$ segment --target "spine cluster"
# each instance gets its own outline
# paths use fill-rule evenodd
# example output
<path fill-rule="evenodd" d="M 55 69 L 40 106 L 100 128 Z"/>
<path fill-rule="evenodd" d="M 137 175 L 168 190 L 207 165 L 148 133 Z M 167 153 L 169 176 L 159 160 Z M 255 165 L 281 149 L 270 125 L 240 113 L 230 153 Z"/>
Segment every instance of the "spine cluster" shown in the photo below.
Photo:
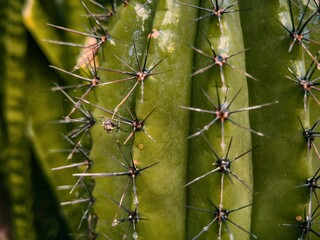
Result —
<path fill-rule="evenodd" d="M 51 65 L 54 70 L 79 82 L 75 84 L 62 86 L 57 84 L 52 90 L 60 92 L 67 103 L 71 108 L 59 123 L 66 124 L 69 130 L 64 137 L 70 147 L 67 165 L 54 167 L 52 171 L 57 171 L 69 169 L 76 169 L 80 171 L 72 174 L 77 179 L 73 185 L 60 186 L 59 190 L 68 190 L 72 199 L 61 203 L 61 206 L 80 205 L 84 210 L 79 220 L 78 231 L 83 232 L 74 236 L 83 239 L 93 239 L 97 238 L 96 225 L 100 226 L 99 235 L 108 238 L 110 233 L 103 230 L 106 224 L 115 227 L 128 221 L 129 226 L 111 234 L 124 238 L 130 237 L 137 240 L 139 236 L 135 226 L 140 220 L 147 220 L 140 216 L 139 205 L 139 190 L 137 178 L 142 172 L 158 164 L 158 162 L 139 168 L 140 163 L 133 158 L 132 147 L 136 133 L 141 132 L 151 141 L 156 141 L 145 129 L 145 125 L 157 107 L 141 118 L 132 107 L 132 98 L 136 96 L 138 90 L 142 91 L 140 101 L 144 102 L 144 83 L 149 78 L 158 74 L 154 71 L 166 58 L 161 59 L 157 62 L 150 65 L 148 57 L 153 32 L 140 33 L 144 39 L 137 43 L 134 35 L 130 41 L 131 56 L 124 58 L 122 56 L 112 55 L 105 56 L 107 45 L 114 47 L 126 47 L 115 35 L 111 37 L 107 26 L 110 17 L 115 14 L 117 2 L 112 5 L 112 11 L 95 1 L 81 2 L 89 23 L 89 32 L 84 32 L 49 23 L 47 25 L 56 29 L 74 34 L 84 38 L 84 44 L 80 44 L 50 39 L 45 41 L 52 43 L 81 49 L 76 65 L 70 71 Z M 108 87 L 107 85 L 123 84 L 126 82 L 133 83 L 132 87 L 122 96 L 120 101 L 110 110 L 91 102 L 98 89 Z M 91 144 L 90 130 L 95 126 L 99 133 L 111 136 L 107 145 L 111 145 L 117 156 L 105 151 L 106 157 L 92 159 L 89 148 Z M 94 209 L 95 203 L 94 188 L 107 200 L 105 204 L 114 204 L 113 211 L 107 215 L 114 214 L 114 218 L 108 224 L 98 219 L 104 219 L 95 213 Z M 119 197 L 114 193 L 109 193 L 108 189 L 100 189 L 99 185 L 94 183 L 96 178 L 127 178 L 124 184 L 116 184 L 117 192 L 122 191 Z M 109 169 L 104 172 L 90 172 L 91 166 L 97 165 L 97 161 L 114 161 L 113 169 Z M 134 11 L 138 14 L 146 11 L 149 15 L 152 9 L 146 8 L 147 2 L 143 4 L 136 4 Z M 118 62 L 118 68 L 101 67 L 100 62 L 107 58 L 112 62 Z M 91 4 L 90 6 L 98 12 L 93 12 L 86 4 Z M 100 72 L 105 72 L 104 78 L 100 78 Z M 144 53 L 142 46 L 141 42 L 146 44 Z M 74 94 L 75 90 L 79 90 L 80 94 Z M 115 74 L 109 78 L 108 73 Z M 124 8 L 129 3 L 124 3 Z M 142 22 L 139 27 L 143 28 Z"/>
<path fill-rule="evenodd" d="M 191 165 L 190 170 L 190 176 L 194 175 L 196 164 L 205 166 L 198 175 L 190 179 L 185 186 L 189 188 L 188 195 L 190 196 L 188 206 L 191 218 L 188 235 L 191 239 L 212 238 L 222 239 L 249 238 L 258 238 L 250 229 L 250 210 L 252 203 L 252 195 L 254 191 L 252 184 L 250 153 L 258 146 L 251 148 L 250 133 L 263 136 L 262 132 L 250 128 L 247 112 L 275 104 L 277 101 L 248 107 L 248 102 L 237 102 L 244 96 L 248 98 L 246 78 L 258 83 L 258 79 L 245 71 L 245 65 L 239 66 L 233 63 L 233 59 L 242 58 L 246 49 L 243 48 L 243 43 L 238 45 L 243 49 L 230 48 L 240 34 L 233 32 L 234 37 L 229 35 L 233 30 L 225 28 L 230 24 L 240 23 L 237 13 L 239 9 L 237 2 L 232 3 L 215 1 L 213 12 L 208 6 L 209 2 L 200 7 L 186 4 L 182 4 L 211 14 L 202 14 L 197 20 L 199 29 L 197 44 L 193 49 L 198 55 L 196 59 L 206 64 L 196 64 L 196 68 L 193 74 L 194 90 L 201 88 L 198 92 L 202 92 L 203 100 L 196 99 L 192 101 L 201 105 L 190 107 L 183 106 L 182 108 L 193 111 L 192 120 L 195 131 L 189 136 L 190 142 L 190 148 L 196 152 L 189 161 Z M 205 219 L 200 223 L 206 224 L 200 229 L 192 228 L 192 220 L 197 218 Z M 201 121 L 199 113 L 203 113 L 209 115 L 207 122 Z M 209 186 L 203 194 L 196 190 L 202 185 Z M 196 150 L 204 142 L 207 147 L 208 151 L 203 148 Z M 246 210 L 242 218 L 237 218 L 237 214 Z M 238 191 L 242 191 L 243 195 L 239 198 Z M 201 143 L 195 142 L 197 137 Z M 194 95 L 198 98 L 202 94 Z M 238 151 L 233 150 L 237 147 Z M 203 102 L 207 102 L 206 106 Z"/>
<path fill-rule="evenodd" d="M 320 121 L 319 117 L 314 123 L 310 122 L 310 115 L 314 115 L 313 112 L 318 113 L 320 103 L 315 93 L 320 90 L 317 86 L 320 85 L 319 79 L 316 75 L 320 68 L 318 41 L 314 40 L 310 35 L 315 30 L 313 24 L 319 21 L 319 2 L 309 0 L 305 3 L 300 3 L 296 7 L 295 2 L 288 0 L 287 4 L 289 11 L 290 24 L 285 24 L 278 20 L 283 29 L 290 35 L 289 55 L 296 48 L 301 48 L 303 59 L 299 61 L 305 61 L 308 65 L 303 67 L 292 64 L 294 68 L 286 66 L 290 75 L 285 77 L 295 84 L 297 89 L 303 93 L 303 111 L 302 116 L 298 116 L 298 124 L 300 125 L 301 133 L 300 137 L 305 140 L 307 154 L 305 158 L 309 165 L 317 165 L 320 158 L 319 152 L 315 143 L 315 138 L 320 136 L 316 129 Z M 298 239 L 309 239 L 312 237 L 320 237 L 320 232 L 314 228 L 317 221 L 319 202 L 317 194 L 318 188 L 319 168 L 310 178 L 306 179 L 304 183 L 296 187 L 309 189 L 308 204 L 304 208 L 304 212 L 295 219 L 297 223 L 291 224 L 283 224 L 283 226 L 290 227 L 294 227 L 299 229 L 301 233 Z"/>

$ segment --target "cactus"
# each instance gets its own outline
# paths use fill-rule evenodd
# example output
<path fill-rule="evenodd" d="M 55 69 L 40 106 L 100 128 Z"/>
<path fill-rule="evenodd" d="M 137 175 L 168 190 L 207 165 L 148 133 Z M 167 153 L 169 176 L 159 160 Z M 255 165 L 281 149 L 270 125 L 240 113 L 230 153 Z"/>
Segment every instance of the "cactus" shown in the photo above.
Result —
<path fill-rule="evenodd" d="M 0 143 L 4 151 L 0 155 L 4 169 L 0 173 L 6 198 L 0 199 L 0 214 L 7 217 L 5 222 L 0 221 L 0 229 L 8 230 L 7 238 L 18 239 L 252 239 L 318 239 L 320 235 L 318 185 L 320 156 L 318 143 L 319 129 L 319 36 L 318 29 L 320 6 L 318 0 L 240 1 L 229 0 L 177 1 L 100 1 L 86 0 L 65 2 L 32 0 L 25 3 L 21 17 L 22 1 L 8 5 L 8 24 L 0 27 L 5 30 L 2 38 L 4 87 L 0 92 L 2 106 Z M 7 214 L 2 205 L 11 205 Z M 26 60 L 32 67 L 22 63 Z"/>

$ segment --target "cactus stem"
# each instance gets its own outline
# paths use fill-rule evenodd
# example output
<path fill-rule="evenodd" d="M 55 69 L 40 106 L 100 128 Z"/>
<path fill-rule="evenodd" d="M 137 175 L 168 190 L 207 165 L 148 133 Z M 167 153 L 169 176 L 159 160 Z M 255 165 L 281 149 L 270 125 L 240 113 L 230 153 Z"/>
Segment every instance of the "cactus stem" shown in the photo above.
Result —
<path fill-rule="evenodd" d="M 151 116 L 151 114 L 155 111 L 156 107 L 151 110 L 144 119 L 139 119 L 135 112 L 132 115 L 132 113 L 128 107 L 127 109 L 131 117 L 131 119 L 125 117 L 115 113 L 114 111 L 111 111 L 99 106 L 92 103 L 86 100 L 81 100 L 85 103 L 95 107 L 102 111 L 111 115 L 118 118 L 118 120 L 116 120 L 112 118 L 106 118 L 102 125 L 105 130 L 109 133 L 111 133 L 115 128 L 119 130 L 120 128 L 120 123 L 123 123 L 127 125 L 131 126 L 132 129 L 130 133 L 126 139 L 123 144 L 124 146 L 131 138 L 133 139 L 135 135 L 136 132 L 141 131 L 146 134 L 148 138 L 155 142 L 155 140 L 144 128 L 145 123 L 147 119 Z"/>
<path fill-rule="evenodd" d="M 196 6 L 194 5 L 181 2 L 177 2 L 182 5 L 183 5 L 200 10 L 201 11 L 207 12 L 209 14 L 203 15 L 201 16 L 193 20 L 193 21 L 197 22 L 206 18 L 211 17 L 217 17 L 219 21 L 220 24 L 221 22 L 221 18 L 224 14 L 231 13 L 239 11 L 238 9 L 231 10 L 233 9 L 230 9 L 238 4 L 238 1 L 229 5 L 225 7 L 223 7 L 223 1 L 222 1 L 219 6 L 218 0 L 215 0 L 215 2 L 211 0 L 210 1 L 211 5 L 212 3 L 212 8 L 208 8 Z"/>
<path fill-rule="evenodd" d="M 212 110 L 207 110 L 199 108 L 187 107 L 181 106 L 181 108 L 189 110 L 198 112 L 209 113 L 215 116 L 215 117 L 209 124 L 205 125 L 202 129 L 195 133 L 189 136 L 188 138 L 191 138 L 199 135 L 206 131 L 218 120 L 220 120 L 221 124 L 221 129 L 222 143 L 224 146 L 224 122 L 227 120 L 233 124 L 239 127 L 256 134 L 259 136 L 263 136 L 263 133 L 255 131 L 255 130 L 248 128 L 237 123 L 229 117 L 232 114 L 247 111 L 253 110 L 272 105 L 276 103 L 278 103 L 278 101 L 273 102 L 254 106 L 243 108 L 236 110 L 230 111 L 229 108 L 238 95 L 241 89 L 235 94 L 235 95 L 232 100 L 228 104 L 226 99 L 227 95 L 226 96 L 223 103 L 221 105 L 219 98 L 218 92 L 217 90 L 218 105 L 216 106 L 212 104 L 214 109 Z M 210 97 L 206 94 L 205 95 L 211 104 L 213 102 Z"/>
<path fill-rule="evenodd" d="M 312 76 L 317 68 L 317 66 L 318 60 L 316 60 L 316 65 L 314 66 L 313 67 L 314 61 L 312 61 L 309 67 L 304 75 L 299 75 L 291 69 L 289 67 L 285 66 L 290 73 L 293 77 L 292 79 L 290 76 L 286 76 L 286 78 L 292 81 L 302 88 L 304 91 L 304 105 L 305 113 L 307 110 L 307 97 L 308 93 L 320 106 L 320 102 L 313 93 L 312 90 L 319 91 L 320 91 L 320 89 L 316 86 L 320 85 L 317 81 L 319 81 L 320 78 L 318 77 L 312 80 Z M 318 53 L 315 58 L 316 59 L 318 58 L 319 53 Z"/>
<path fill-rule="evenodd" d="M 78 109 L 82 102 L 84 98 L 86 98 L 91 91 L 97 86 L 99 86 L 100 79 L 98 76 L 96 66 L 95 58 L 93 58 L 93 66 L 91 66 L 91 62 L 90 61 L 87 65 L 89 69 L 90 75 L 88 79 L 88 77 L 84 77 L 80 75 L 76 74 L 51 65 L 49 67 L 53 68 L 57 70 L 65 73 L 82 80 L 89 82 L 89 84 L 85 84 L 73 85 L 65 87 L 58 87 L 52 89 L 54 90 L 59 90 L 67 88 L 74 88 L 78 89 L 80 88 L 87 87 L 87 89 L 73 106 L 71 110 L 66 117 L 69 118 L 73 112 Z"/>
<path fill-rule="evenodd" d="M 125 207 L 120 203 L 115 200 L 110 196 L 108 194 L 104 193 L 105 197 L 106 196 L 112 201 L 125 211 L 128 215 L 126 218 L 118 219 L 115 218 L 112 223 L 113 228 L 114 227 L 121 223 L 128 221 L 130 223 L 129 226 L 132 225 L 133 231 L 133 239 L 138 239 L 138 234 L 136 231 L 136 223 L 137 223 L 141 220 L 148 220 L 144 218 L 141 218 L 137 207 L 133 210 L 129 210 L 129 209 Z M 126 233 L 125 234 L 123 239 L 125 239 Z M 127 230 L 128 232 L 128 229 Z"/>
<path fill-rule="evenodd" d="M 300 229 L 302 233 L 298 239 L 301 240 L 305 239 L 305 237 L 309 238 L 309 233 L 312 233 L 317 236 L 320 237 L 320 233 L 312 229 L 313 224 L 313 220 L 314 220 L 319 216 L 319 212 L 317 215 L 316 213 L 319 207 L 318 205 L 317 208 L 310 214 L 312 215 L 306 214 L 306 210 L 305 209 L 304 216 L 304 220 L 302 221 L 298 221 L 301 223 L 291 224 L 282 224 L 282 226 L 291 227 L 295 227 Z"/>
<path fill-rule="evenodd" d="M 255 149 L 251 149 L 243 153 L 236 157 L 235 157 L 231 160 L 228 159 L 228 155 L 231 147 L 232 142 L 232 138 L 231 138 L 229 143 L 227 152 L 225 156 L 225 157 L 220 158 L 214 150 L 212 146 L 210 144 L 208 140 L 204 135 L 205 134 L 201 134 L 209 147 L 212 153 L 214 154 L 216 158 L 216 162 L 211 165 L 217 166 L 216 167 L 216 168 L 194 179 L 186 184 L 185 187 L 190 185 L 213 173 L 218 172 L 222 173 L 223 174 L 230 174 L 239 181 L 250 190 L 253 191 L 252 187 L 251 187 L 238 176 L 233 172 L 230 170 L 231 164 L 235 161 L 239 159 L 243 156 L 249 153 Z M 223 189 L 223 182 L 222 180 L 222 185 L 221 189 Z M 221 195 L 223 195 L 222 192 Z"/>
<path fill-rule="evenodd" d="M 227 62 L 229 59 L 248 50 L 248 49 L 234 53 L 230 55 L 224 54 L 226 53 L 217 54 L 213 46 L 210 42 L 207 36 L 203 33 L 208 44 L 209 45 L 212 52 L 213 56 L 209 55 L 198 48 L 192 47 L 193 50 L 208 58 L 213 61 L 213 63 L 196 71 L 191 75 L 194 76 L 200 74 L 208 70 L 212 67 L 214 66 L 218 66 L 220 70 L 221 77 L 223 86 L 226 86 L 225 79 L 223 72 L 223 66 L 225 65 L 235 70 L 249 78 L 258 81 L 255 77 L 248 73 L 239 69 L 232 65 Z"/>
<path fill-rule="evenodd" d="M 317 12 L 316 11 L 311 14 L 303 24 L 304 17 L 308 8 L 308 6 L 310 2 L 310 0 L 308 0 L 308 2 L 305 7 L 297 27 L 295 25 L 293 17 L 293 12 L 291 2 L 291 0 L 288 0 L 288 2 L 290 14 L 291 25 L 291 29 L 290 29 L 284 25 L 279 21 L 278 22 L 289 34 L 292 39 L 292 40 L 289 47 L 289 52 L 291 52 L 293 48 L 295 43 L 297 42 L 301 44 L 304 40 L 305 41 L 309 42 L 313 40 L 307 38 L 306 36 L 311 31 L 304 31 L 307 25 L 313 17 Z"/>
<path fill-rule="evenodd" d="M 300 118 L 298 118 L 302 130 L 302 134 L 307 144 L 308 151 L 307 155 L 308 153 L 307 159 L 309 159 L 311 155 L 310 150 L 313 148 L 318 158 L 320 159 L 319 151 L 318 150 L 314 143 L 314 141 L 315 137 L 319 137 L 320 136 L 320 132 L 315 132 L 315 130 L 320 122 L 320 119 L 317 120 L 312 127 L 308 128 L 304 128 L 304 127 Z"/>
<path fill-rule="evenodd" d="M 101 4 L 93 0 L 89 0 L 90 2 L 99 8 L 101 8 L 103 12 L 104 13 L 96 13 L 98 14 L 92 13 L 92 17 L 93 16 L 97 19 L 103 22 L 108 22 L 110 17 L 114 15 L 114 9 L 111 11 L 105 7 Z"/>
<path fill-rule="evenodd" d="M 230 230 L 227 223 L 228 222 L 250 235 L 257 240 L 257 236 L 250 232 L 246 230 L 238 224 L 233 221 L 229 218 L 229 214 L 251 206 L 253 204 L 250 204 L 231 210 L 224 209 L 222 205 L 218 207 L 214 203 L 210 202 L 210 204 L 214 207 L 214 211 L 205 209 L 190 207 L 189 205 L 188 208 L 198 210 L 203 212 L 207 212 L 213 214 L 214 218 L 210 223 L 203 228 L 201 232 L 192 239 L 198 239 L 204 232 L 208 231 L 209 227 L 215 222 L 217 221 L 219 226 L 218 239 L 221 239 L 222 231 L 222 225 L 224 224 L 228 233 L 229 237 L 230 240 L 234 239 L 233 235 Z"/>
<path fill-rule="evenodd" d="M 76 108 L 83 116 L 78 118 L 72 119 L 70 117 L 66 117 L 65 116 L 63 120 L 56 121 L 59 123 L 67 124 L 72 123 L 77 123 L 81 125 L 77 128 L 74 128 L 71 132 L 67 134 L 67 137 L 72 139 L 77 137 L 78 135 L 82 134 L 81 140 L 84 135 L 85 135 L 90 128 L 94 125 L 96 121 L 94 117 L 91 114 L 91 113 L 84 108 L 81 108 L 81 106 L 76 106 L 77 104 L 64 90 L 56 85 L 55 89 L 59 89 L 59 90 Z"/>
<path fill-rule="evenodd" d="M 112 84 L 116 83 L 129 81 L 132 80 L 136 80 L 136 81 L 132 88 L 116 107 L 115 106 L 114 113 L 111 119 L 114 119 L 115 113 L 117 113 L 121 105 L 123 105 L 125 102 L 133 92 L 135 90 L 139 83 L 141 84 L 140 91 L 141 89 L 141 102 L 143 102 L 144 96 L 144 80 L 145 80 L 151 76 L 159 74 L 160 73 L 152 73 L 153 70 L 160 64 L 164 61 L 166 57 L 163 58 L 156 63 L 156 64 L 149 68 L 147 68 L 147 62 L 149 51 L 150 44 L 151 40 L 151 36 L 148 41 L 146 53 L 143 60 L 140 60 L 138 54 L 135 42 L 133 41 L 134 50 L 136 61 L 136 62 L 138 69 L 135 70 L 135 68 L 131 66 L 123 60 L 116 56 L 115 57 L 123 64 L 132 71 L 124 71 L 115 69 L 103 68 L 99 68 L 100 70 L 117 73 L 122 74 L 130 76 L 129 77 L 104 83 L 102 85 Z"/>

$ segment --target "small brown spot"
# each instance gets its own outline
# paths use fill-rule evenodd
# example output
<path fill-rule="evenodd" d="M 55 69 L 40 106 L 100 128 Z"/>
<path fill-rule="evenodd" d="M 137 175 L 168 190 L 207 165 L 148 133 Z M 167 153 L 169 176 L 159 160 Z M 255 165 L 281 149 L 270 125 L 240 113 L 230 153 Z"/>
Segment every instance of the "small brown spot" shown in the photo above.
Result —
<path fill-rule="evenodd" d="M 300 222 L 303 220 L 303 217 L 299 215 L 298 217 L 297 215 L 295 219 Z"/>
<path fill-rule="evenodd" d="M 141 151 L 144 147 L 144 146 L 141 142 L 139 145 L 138 143 L 138 147 Z"/>

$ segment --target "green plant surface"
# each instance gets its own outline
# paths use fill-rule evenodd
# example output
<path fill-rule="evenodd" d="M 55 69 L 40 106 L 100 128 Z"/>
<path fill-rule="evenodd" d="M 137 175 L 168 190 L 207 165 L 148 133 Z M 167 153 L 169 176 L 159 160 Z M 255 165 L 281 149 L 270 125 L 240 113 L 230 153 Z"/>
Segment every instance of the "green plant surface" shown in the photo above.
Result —
<path fill-rule="evenodd" d="M 144 218 L 151 219 L 157 217 L 165 221 L 141 221 L 137 226 L 140 238 L 175 238 L 179 239 L 183 237 L 185 218 L 185 194 L 182 188 L 185 178 L 188 127 L 180 131 L 181 126 L 188 126 L 189 114 L 178 107 L 180 105 L 188 105 L 190 100 L 190 94 L 184 94 L 190 91 L 190 83 L 189 76 L 191 72 L 192 61 L 186 62 L 180 59 L 181 53 L 192 59 L 192 51 L 186 43 L 193 44 L 195 34 L 187 33 L 186 29 L 191 27 L 177 24 L 187 21 L 190 14 L 194 15 L 194 10 L 190 10 L 183 13 L 176 3 L 171 2 L 170 9 L 164 9 L 163 2 L 158 2 L 157 9 L 152 26 L 152 16 L 145 23 L 145 32 L 141 34 L 141 41 L 147 42 L 146 34 L 153 28 L 160 32 L 160 36 L 151 39 L 150 48 L 147 64 L 152 66 L 162 59 L 166 57 L 154 71 L 161 74 L 152 76 L 144 82 L 144 100 L 142 104 L 140 93 L 138 93 L 132 111 L 136 111 L 138 117 L 143 118 L 155 108 L 154 112 L 146 122 L 145 130 L 155 139 L 155 143 L 143 133 L 137 133 L 133 147 L 133 159 L 138 162 L 140 168 L 159 162 L 159 164 L 147 170 L 137 177 L 136 181 L 141 209 L 141 214 Z M 122 231 L 110 230 L 111 225 L 110 221 L 116 213 L 113 203 L 107 204 L 110 200 L 103 196 L 103 191 L 107 191 L 114 199 L 119 199 L 124 190 L 127 179 L 123 179 L 122 188 L 114 184 L 118 179 L 100 179 L 96 179 L 95 197 L 102 199 L 96 202 L 95 211 L 111 212 L 103 217 L 97 228 L 111 237 L 119 236 Z M 93 146 L 91 154 L 93 159 L 106 159 L 105 151 L 111 154 L 116 151 L 113 137 L 101 133 L 101 125 L 92 135 L 97 144 Z M 98 89 L 106 93 L 100 97 L 100 104 L 108 109 L 113 109 L 121 100 L 124 94 L 129 91 L 131 87 L 126 87 L 114 84 L 110 86 L 110 90 Z M 98 171 L 113 169 L 116 163 L 109 158 L 102 162 L 97 162 L 92 169 Z M 125 16 L 123 25 L 119 24 L 113 28 L 112 33 L 116 34 L 116 27 L 121 27 L 128 24 L 129 19 L 133 18 L 137 14 L 133 10 L 129 16 L 130 6 L 120 14 Z M 128 62 L 128 52 L 123 50 L 122 44 L 118 56 Z M 103 65 L 103 67 L 116 68 L 115 59 Z M 143 45 L 140 41 L 137 46 L 139 52 L 145 52 Z M 105 48 L 105 54 L 109 54 L 113 49 Z M 131 65 L 136 66 L 135 59 L 132 55 Z M 154 92 L 158 92 L 157 99 L 152 100 Z M 132 49 L 132 41 L 130 37 L 127 42 Z M 128 115 L 125 109 L 120 114 Z M 157 142 L 168 142 L 161 146 Z M 171 112 L 170 117 L 165 113 Z M 161 233 L 156 229 L 162 228 Z M 180 88 L 181 93 L 175 91 Z M 181 192 L 174 190 L 181 188 Z M 165 197 L 166 201 L 159 201 Z M 174 42 L 183 44 L 170 44 Z M 133 41 L 137 42 L 134 36 Z M 172 109 L 177 109 L 173 113 Z M 175 229 L 170 228 L 174 225 Z"/>
<path fill-rule="evenodd" d="M 80 49 L 72 47 L 62 47 L 58 44 L 53 44 L 46 41 L 49 40 L 53 40 L 66 42 L 81 43 L 84 41 L 79 35 L 64 31 L 61 31 L 55 28 L 46 25 L 49 23 L 72 29 L 76 29 L 79 31 L 85 31 L 85 29 L 81 29 L 81 25 L 83 26 L 86 21 L 82 5 L 79 1 L 70 1 L 62 3 L 58 1 L 27 0 L 25 4 L 23 11 L 24 22 L 26 26 L 51 63 L 51 64 L 68 69 L 75 65 L 76 60 L 77 59 L 65 56 L 74 56 L 80 53 Z"/>
<path fill-rule="evenodd" d="M 295 188 L 303 183 L 305 179 L 312 175 L 312 164 L 307 158 L 307 148 L 301 133 L 298 117 L 302 118 L 304 124 L 309 125 L 308 120 L 304 118 L 303 100 L 303 93 L 299 94 L 298 88 L 284 77 L 289 74 L 283 65 L 302 67 L 308 64 L 303 61 L 310 62 L 301 46 L 296 45 L 292 52 L 288 54 L 289 40 L 286 34 L 276 21 L 271 19 L 276 18 L 283 22 L 289 21 L 287 1 L 281 1 L 277 4 L 271 5 L 261 1 L 249 5 L 256 11 L 248 11 L 242 19 L 245 44 L 255 50 L 247 52 L 247 68 L 261 80 L 258 85 L 249 83 L 250 103 L 255 104 L 265 99 L 270 100 L 275 96 L 279 101 L 277 108 L 268 108 L 264 111 L 252 112 L 250 116 L 252 127 L 260 126 L 262 131 L 267 131 L 265 138 L 257 138 L 253 135 L 253 141 L 262 147 L 253 152 L 254 184 L 257 193 L 254 196 L 253 222 L 252 227 L 253 231 L 258 232 L 262 239 L 271 239 L 276 236 L 282 239 L 296 239 L 302 234 L 298 228 L 280 226 L 282 223 L 296 223 L 296 216 L 302 216 L 308 200 L 308 190 L 303 188 Z M 268 39 L 263 42 L 257 40 L 264 36 Z M 269 22 L 265 20 L 267 16 L 272 16 Z M 255 23 L 249 21 L 250 18 L 256 18 Z M 317 111 L 317 106 L 309 111 Z M 244 8 L 249 7 L 244 2 Z M 272 54 L 269 53 L 272 48 Z"/>
<path fill-rule="evenodd" d="M 72 175 L 73 171 L 69 169 L 65 169 L 62 171 L 53 171 L 52 168 L 62 166 L 68 163 L 67 158 L 69 154 L 61 150 L 70 148 L 66 141 L 62 141 L 64 134 L 68 128 L 63 124 L 58 124 L 57 121 L 64 113 L 65 106 L 63 107 L 64 101 L 59 94 L 49 91 L 53 84 L 49 81 L 44 81 L 44 76 L 52 76 L 52 71 L 48 66 L 48 62 L 43 55 L 33 53 L 40 52 L 35 43 L 30 43 L 29 48 L 28 55 L 31 59 L 32 65 L 43 67 L 38 68 L 30 68 L 27 70 L 28 88 L 28 101 L 25 106 L 26 111 L 28 112 L 27 127 L 26 131 L 32 145 L 32 149 L 35 153 L 42 173 L 44 174 L 45 180 L 49 182 L 49 186 L 48 194 L 52 194 L 53 202 L 64 202 L 73 200 L 74 195 L 81 194 L 77 191 L 73 194 L 69 194 L 70 190 L 58 190 L 58 186 L 71 184 L 72 186 L 76 181 Z M 65 228 L 70 228 L 73 232 L 78 230 L 79 222 L 71 220 L 77 218 L 81 219 L 82 212 L 71 206 L 66 206 L 63 210 L 65 210 L 65 217 L 69 218 L 70 225 Z M 57 226 L 51 222 L 51 228 L 56 228 Z M 63 211 L 58 214 L 62 219 Z M 56 98 L 59 101 L 51 101 Z"/>
<path fill-rule="evenodd" d="M 6 197 L 0 203 L 10 203 L 10 235 L 14 239 L 248 239 L 319 239 L 317 183 L 320 156 L 315 151 L 319 148 L 318 129 L 314 128 L 316 136 L 309 147 L 302 130 L 312 127 L 319 118 L 319 67 L 314 68 L 312 92 L 287 78 L 302 77 L 312 63 L 318 64 L 319 38 L 317 4 L 316 0 L 242 1 L 180 1 L 166 0 L 117 2 L 115 12 L 104 22 L 97 13 L 110 14 L 98 5 L 112 9 L 113 2 L 75 1 L 71 2 L 28 0 L 22 9 L 23 1 L 7 3 L 5 14 L 8 24 L 0 26 L 4 30 L 0 46 L 4 50 L 1 67 L 4 87 L 0 89 L 0 99 L 3 110 L 0 116 L 0 145 L 3 150 L 0 156 L 5 170 L 0 171 Z M 294 46 L 290 34 L 293 21 L 297 30 L 306 23 L 307 38 L 312 41 L 295 39 Z M 203 17 L 217 4 L 222 16 Z M 107 34 L 105 42 L 93 37 L 86 37 L 86 34 Z M 143 120 L 143 130 L 137 130 L 131 126 L 138 119 Z M 316 179 L 313 187 L 306 186 L 313 175 Z M 114 129 L 107 131 L 106 124 L 111 122 Z M 78 129 L 86 129 L 82 133 L 74 134 Z M 82 166 L 70 167 L 75 162 Z M 73 29 L 84 34 L 74 34 Z M 80 80 L 87 77 L 91 82 Z"/>
<path fill-rule="evenodd" d="M 12 219 L 11 227 L 13 231 L 12 237 L 17 239 L 27 236 L 27 240 L 35 238 L 36 234 L 34 227 L 32 226 L 33 216 L 31 209 L 33 201 L 32 192 L 33 190 L 30 183 L 31 179 L 30 177 L 31 171 L 30 165 L 31 157 L 29 149 L 29 145 L 26 139 L 25 133 L 26 123 L 26 112 L 22 104 L 27 100 L 24 91 L 26 84 L 24 61 L 25 61 L 26 43 L 19 40 L 25 38 L 26 32 L 22 22 L 22 16 L 18 13 L 22 5 L 22 1 L 9 2 L 6 7 L 7 11 L 7 23 L 5 29 L 5 34 L 2 39 L 5 50 L 3 54 L 5 66 L 3 67 L 5 77 L 2 86 L 4 88 L 2 101 L 3 111 L 3 117 L 5 129 L 4 136 L 6 140 L 2 149 L 1 158 L 1 164 L 6 171 L 2 171 L 5 176 L 5 184 L 9 190 L 7 199 L 8 198 L 11 204 L 9 211 Z"/>
<path fill-rule="evenodd" d="M 230 174 L 223 174 L 218 171 L 188 186 L 188 206 L 193 207 L 188 209 L 187 238 L 194 237 L 213 220 L 214 215 L 192 209 L 199 208 L 213 211 L 214 209 L 210 202 L 229 210 L 238 208 L 252 203 L 252 191 Z M 203 133 L 208 140 L 208 146 L 202 136 L 197 136 L 190 139 L 188 167 L 188 182 L 216 168 L 213 164 L 217 161 L 209 146 L 213 149 L 220 158 L 227 156 L 230 160 L 252 149 L 250 132 L 225 120 L 223 124 L 219 120 Z M 248 107 L 248 94 L 246 77 L 238 71 L 225 65 L 221 68 L 225 79 L 225 87 L 221 79 L 219 66 L 215 66 L 201 74 L 196 75 L 193 79 L 193 91 L 192 106 L 212 110 L 212 105 L 202 91 L 204 91 L 217 107 L 219 101 L 223 104 L 230 104 L 232 99 L 236 96 L 229 109 L 230 111 Z M 205 37 L 206 36 L 217 54 L 225 54 L 229 56 L 244 50 L 239 15 L 234 13 L 224 15 L 220 24 L 218 19 L 203 21 L 199 29 L 196 44 L 196 48 L 201 50 L 212 56 L 210 47 Z M 250 152 L 231 164 L 231 171 L 250 187 L 252 187 L 252 165 Z M 213 120 L 209 114 L 193 112 L 191 120 L 191 131 L 189 135 L 193 134 Z M 237 212 L 229 214 L 231 219 L 245 229 L 250 229 L 251 206 Z M 231 57 L 228 63 L 242 71 L 246 71 L 244 53 Z M 245 127 L 249 126 L 248 111 L 229 116 L 233 121 Z M 202 54 L 196 53 L 195 71 L 211 64 Z M 240 239 L 250 239 L 250 235 L 228 224 L 231 232 Z M 209 228 L 208 233 L 204 233 L 205 238 L 218 238 L 218 224 L 214 224 Z M 224 229 L 222 236 L 228 238 L 228 234 Z M 208 2 L 202 7 L 209 7 Z M 200 224 L 194 224 L 196 220 Z M 229 150 L 230 140 L 232 143 Z M 222 134 L 222 127 L 225 128 Z M 251 79 L 247 81 L 255 81 Z"/>

